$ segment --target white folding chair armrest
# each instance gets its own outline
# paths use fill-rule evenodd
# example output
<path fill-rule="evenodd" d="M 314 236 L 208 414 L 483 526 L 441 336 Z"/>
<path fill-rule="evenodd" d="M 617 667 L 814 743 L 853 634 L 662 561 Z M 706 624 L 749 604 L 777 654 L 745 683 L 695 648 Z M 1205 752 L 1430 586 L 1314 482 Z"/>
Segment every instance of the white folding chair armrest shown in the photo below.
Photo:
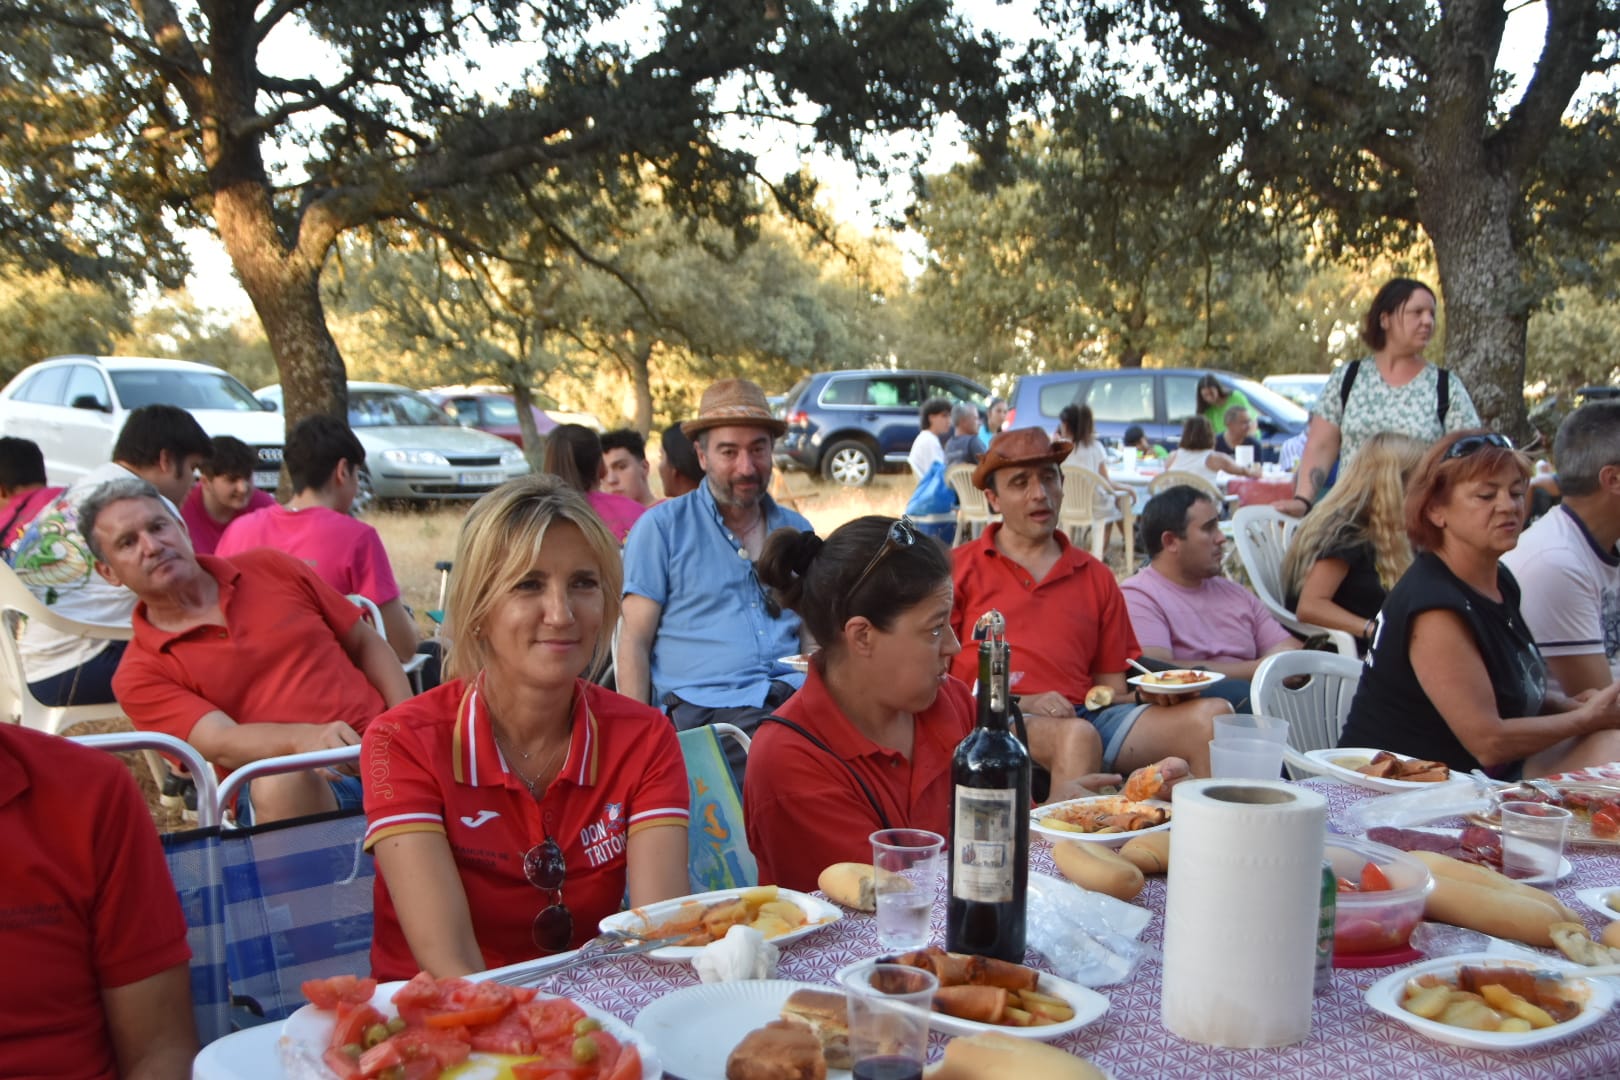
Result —
<path fill-rule="evenodd" d="M 27 619 L 36 621 L 66 635 L 99 640 L 126 641 L 132 639 L 132 627 L 83 622 L 62 616 L 43 603 L 28 609 L 13 605 L 6 605 L 5 610 Z"/>
<path fill-rule="evenodd" d="M 218 785 L 218 815 L 222 818 L 224 809 L 232 805 L 241 788 L 257 777 L 358 763 L 361 748 L 358 744 L 324 750 L 266 758 L 243 766 L 232 772 Z M 201 787 L 199 783 L 199 805 L 201 802 Z"/>
<path fill-rule="evenodd" d="M 72 740 L 83 745 L 115 752 L 143 750 L 157 750 L 183 761 L 196 784 L 198 824 L 205 827 L 219 824 L 220 818 L 217 783 L 214 769 L 193 746 L 173 736 L 157 732 L 134 731 L 78 736 Z"/>
<path fill-rule="evenodd" d="M 746 754 L 751 748 L 751 737 L 736 726 L 728 723 L 717 722 L 710 725 L 717 736 L 728 736 L 738 743 Z"/>

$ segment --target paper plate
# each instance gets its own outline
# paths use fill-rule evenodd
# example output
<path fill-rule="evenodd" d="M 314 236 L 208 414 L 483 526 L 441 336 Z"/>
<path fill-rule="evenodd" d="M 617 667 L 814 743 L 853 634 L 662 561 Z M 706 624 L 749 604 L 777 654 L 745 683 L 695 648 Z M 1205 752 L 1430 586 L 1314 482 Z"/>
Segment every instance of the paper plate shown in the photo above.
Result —
<path fill-rule="evenodd" d="M 321 1061 L 337 1018 L 334 1013 L 306 1005 L 296 1011 L 283 1022 L 277 1047 L 287 1080 L 306 1077 L 327 1080 L 333 1075 Z M 642 1080 L 659 1080 L 664 1072 L 655 1044 L 615 1016 L 579 999 L 572 999 L 582 1010 L 622 1043 L 634 1043 L 642 1061 Z M 515 1059 L 508 1056 L 475 1052 L 456 1072 L 457 1080 L 494 1080 L 511 1075 L 510 1068 Z M 398 1014 L 390 998 L 406 983 L 395 981 L 379 985 L 370 1001 L 388 1019 Z M 541 998 L 559 996 L 542 994 Z"/>
<path fill-rule="evenodd" d="M 836 987 L 784 980 L 748 980 L 696 985 L 673 991 L 647 1005 L 632 1024 L 637 1035 L 657 1048 L 659 1058 L 671 1075 L 690 1079 L 725 1077 L 726 1062 L 732 1050 L 751 1031 L 779 1018 L 783 1004 L 794 992 L 805 988 L 836 992 Z M 850 1080 L 849 1070 L 828 1069 L 828 1080 Z"/>
<path fill-rule="evenodd" d="M 1575 894 L 1578 901 L 1610 920 L 1620 919 L 1620 888 L 1610 886 L 1581 889 Z M 1613 907 L 1608 901 L 1612 898 Z"/>
<path fill-rule="evenodd" d="M 617 913 L 600 921 L 599 928 L 604 932 L 616 930 L 634 934 L 648 933 L 672 917 L 686 904 L 712 905 L 721 901 L 737 899 L 743 890 L 731 889 L 692 895 Z M 778 899 L 792 902 L 804 913 L 807 923 L 787 933 L 774 937 L 769 940 L 780 947 L 820 930 L 842 918 L 842 908 L 807 894 L 787 889 L 778 889 Z M 669 962 L 690 963 L 704 946 L 669 946 L 643 954 L 652 959 Z"/>
<path fill-rule="evenodd" d="M 931 1029 L 953 1035 L 972 1035 L 987 1032 L 998 1032 L 1006 1035 L 1040 1041 L 1051 1041 L 1091 1024 L 1105 1014 L 1109 1006 L 1109 999 L 1098 992 L 1042 971 L 1036 987 L 1041 993 L 1064 1000 L 1075 1012 L 1075 1016 L 1065 1022 L 1022 1027 L 978 1022 L 929 1011 L 929 1025 Z M 878 962 L 876 957 L 848 965 L 837 972 L 836 977 L 840 985 L 845 985 L 851 976 L 866 970 Z"/>
<path fill-rule="evenodd" d="M 1555 966 L 1548 959 L 1522 960 L 1485 953 L 1472 953 L 1439 958 L 1410 966 L 1381 979 L 1366 990 L 1365 999 L 1370 1007 L 1433 1040 L 1481 1050 L 1509 1050 L 1526 1048 L 1564 1039 L 1598 1023 L 1612 1006 L 1613 995 L 1602 979 L 1578 978 L 1578 968 L 1570 966 L 1571 975 L 1566 981 L 1585 997 L 1583 1010 L 1574 1019 L 1551 1027 L 1522 1032 L 1495 1032 L 1471 1030 L 1420 1017 L 1406 1010 L 1401 1004 L 1408 979 L 1427 973 L 1434 973 L 1449 977 L 1463 966 L 1515 967 L 1535 970 Z"/>
<path fill-rule="evenodd" d="M 1134 676 L 1126 680 L 1128 684 L 1152 692 L 1170 694 L 1197 693 L 1224 680 L 1225 676 L 1221 673 L 1189 669 L 1170 669 L 1165 671 Z M 1165 683 L 1156 680 L 1165 676 L 1184 676 L 1193 675 L 1199 676 L 1198 680 L 1182 683 Z"/>
<path fill-rule="evenodd" d="M 1358 766 L 1366 764 L 1381 751 L 1374 749 L 1341 747 L 1307 751 L 1302 755 L 1320 773 L 1343 782 L 1373 790 L 1390 793 L 1419 789 L 1429 789 L 1451 784 L 1473 783 L 1468 777 L 1453 770 L 1449 778 L 1444 781 L 1418 782 L 1375 777 L 1355 771 Z M 1394 753 L 1400 760 L 1413 760 L 1411 756 Z"/>
<path fill-rule="evenodd" d="M 1122 800 L 1123 796 L 1114 795 L 1081 798 L 1043 805 L 1031 811 L 1031 831 L 1053 841 L 1070 840 L 1085 843 L 1096 843 L 1111 847 L 1119 847 L 1136 837 L 1170 830 L 1173 818 L 1159 825 L 1127 832 L 1111 833 L 1085 833 L 1069 831 L 1047 825 L 1044 819 L 1052 816 L 1062 808 L 1078 806 L 1102 802 Z M 1159 800 L 1142 800 L 1141 805 L 1170 809 L 1171 803 Z"/>

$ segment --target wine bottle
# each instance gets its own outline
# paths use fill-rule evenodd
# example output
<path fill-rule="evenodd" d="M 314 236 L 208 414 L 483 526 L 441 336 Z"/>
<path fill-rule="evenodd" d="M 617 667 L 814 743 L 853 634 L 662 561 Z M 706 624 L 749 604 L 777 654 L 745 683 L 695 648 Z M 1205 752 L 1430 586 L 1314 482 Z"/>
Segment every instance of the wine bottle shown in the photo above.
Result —
<path fill-rule="evenodd" d="M 977 620 L 974 637 L 979 640 L 978 723 L 956 748 L 952 764 L 953 806 L 951 825 L 946 944 L 948 951 L 984 955 L 1021 964 L 1025 956 L 1031 774 L 1030 754 L 1011 729 L 1008 675 L 1010 656 L 1000 612 L 992 609 Z"/>

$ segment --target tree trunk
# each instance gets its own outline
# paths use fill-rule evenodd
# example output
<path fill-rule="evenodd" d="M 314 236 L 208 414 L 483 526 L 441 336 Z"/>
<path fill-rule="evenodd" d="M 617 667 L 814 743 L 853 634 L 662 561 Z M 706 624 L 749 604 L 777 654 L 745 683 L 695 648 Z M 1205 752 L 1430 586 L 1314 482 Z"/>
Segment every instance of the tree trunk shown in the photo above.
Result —
<path fill-rule="evenodd" d="M 645 438 L 649 435 L 652 423 L 652 397 L 650 387 L 650 359 L 653 347 L 651 340 L 635 342 L 631 358 L 632 379 L 635 397 L 635 428 Z"/>
<path fill-rule="evenodd" d="M 523 450 L 531 468 L 537 472 L 542 471 L 543 445 L 533 414 L 533 396 L 530 388 L 523 379 L 513 379 L 507 387 L 511 390 L 523 441 Z"/>

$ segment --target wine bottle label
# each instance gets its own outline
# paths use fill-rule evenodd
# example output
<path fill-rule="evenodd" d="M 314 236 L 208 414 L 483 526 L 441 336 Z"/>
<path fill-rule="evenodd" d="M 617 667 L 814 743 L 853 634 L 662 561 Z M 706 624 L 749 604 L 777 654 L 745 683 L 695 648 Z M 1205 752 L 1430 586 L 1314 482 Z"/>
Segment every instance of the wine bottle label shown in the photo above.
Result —
<path fill-rule="evenodd" d="M 986 789 L 958 785 L 955 789 L 952 894 L 959 899 L 988 904 L 1014 901 L 1014 867 L 1016 851 L 1016 814 L 1020 812 L 1017 789 Z"/>

